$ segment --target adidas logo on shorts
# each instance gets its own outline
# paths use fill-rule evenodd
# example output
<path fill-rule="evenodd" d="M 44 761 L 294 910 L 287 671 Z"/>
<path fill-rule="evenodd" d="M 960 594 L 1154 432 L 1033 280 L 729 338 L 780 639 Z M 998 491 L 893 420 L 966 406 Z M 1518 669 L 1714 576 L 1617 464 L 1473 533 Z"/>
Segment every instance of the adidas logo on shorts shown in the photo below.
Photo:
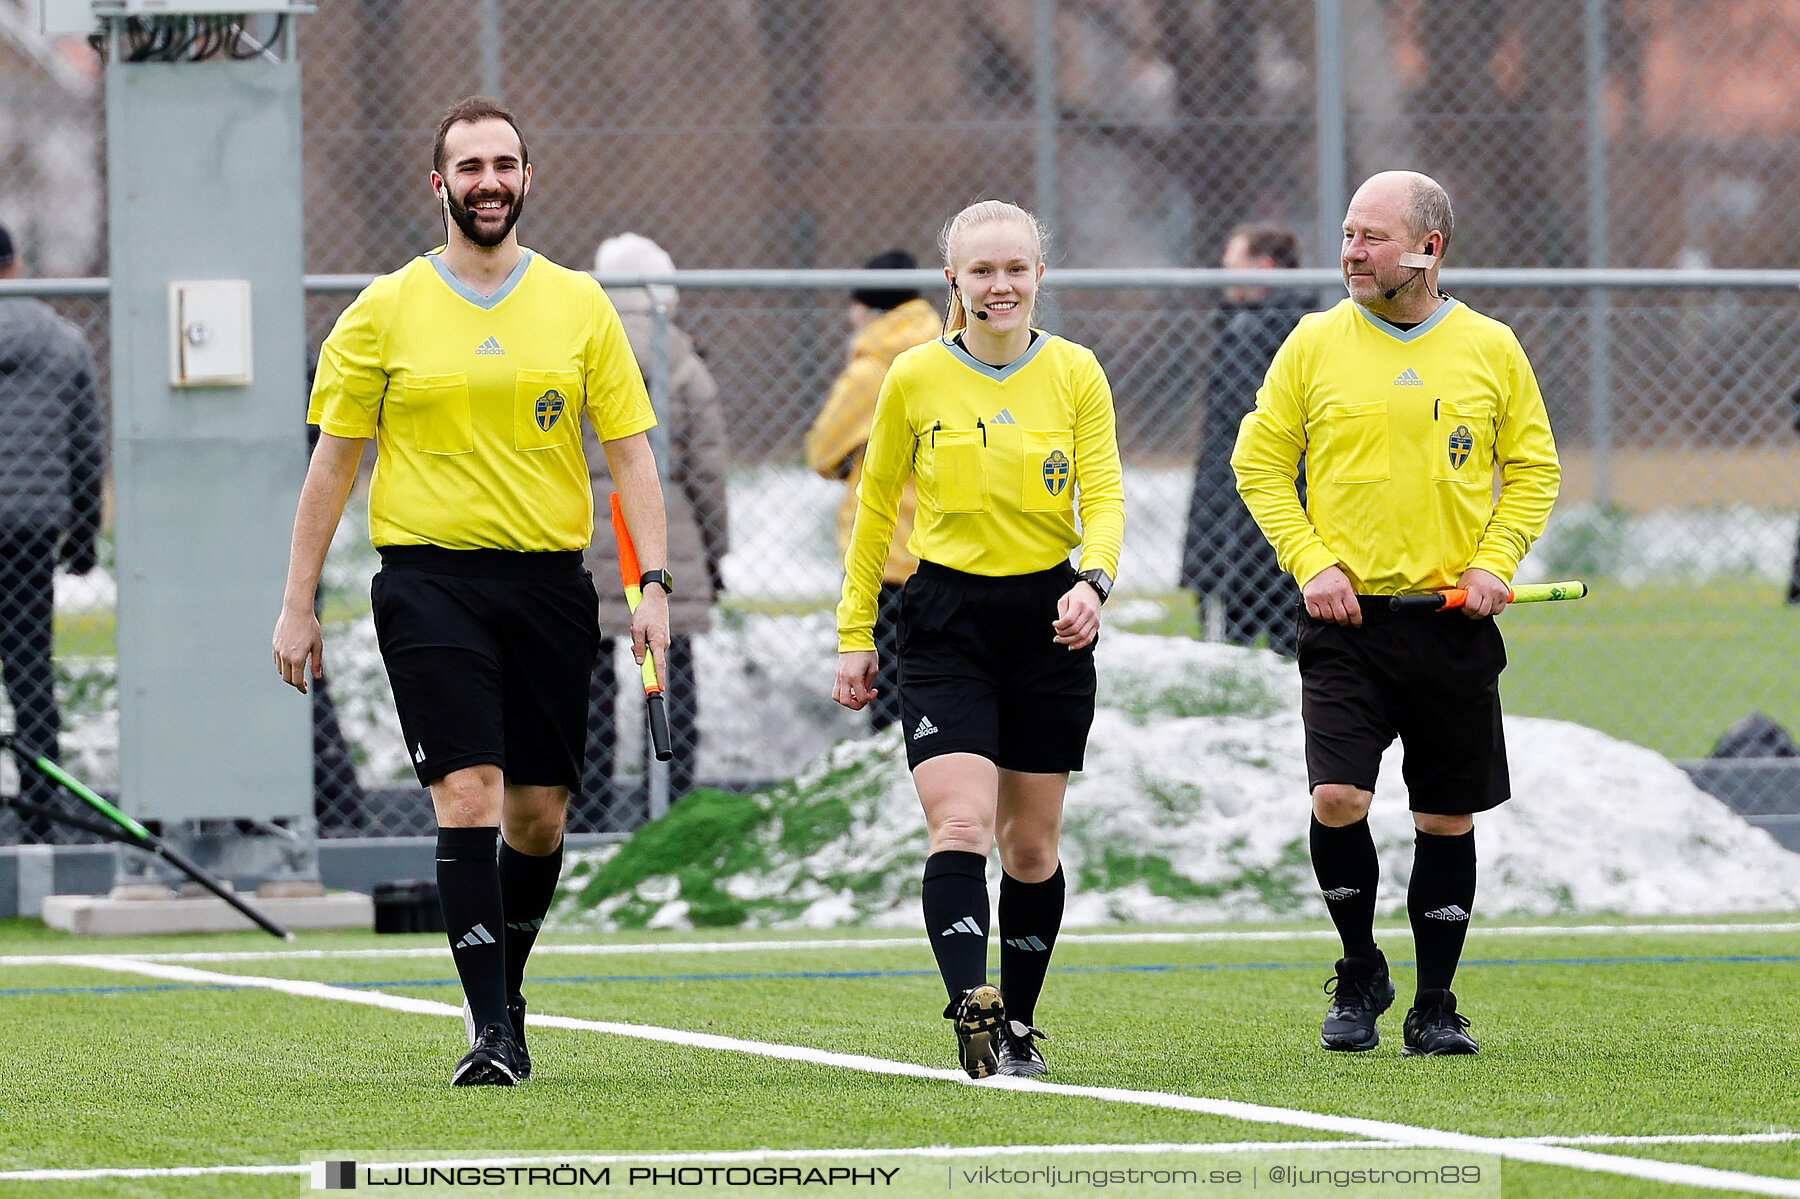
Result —
<path fill-rule="evenodd" d="M 1469 913 L 1458 905 L 1451 904 L 1425 913 L 1426 918 L 1452 922 L 1465 921 L 1469 920 Z"/>
<path fill-rule="evenodd" d="M 911 736 L 913 740 L 918 740 L 938 732 L 940 730 L 926 717 L 922 717 Z"/>

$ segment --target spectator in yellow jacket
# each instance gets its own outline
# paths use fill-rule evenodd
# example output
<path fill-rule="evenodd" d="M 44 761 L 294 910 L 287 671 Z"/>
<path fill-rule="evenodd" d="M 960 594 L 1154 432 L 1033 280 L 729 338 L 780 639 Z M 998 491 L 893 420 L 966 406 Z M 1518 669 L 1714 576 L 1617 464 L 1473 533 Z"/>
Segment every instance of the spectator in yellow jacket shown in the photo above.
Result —
<path fill-rule="evenodd" d="M 847 550 L 857 508 L 857 490 L 879 390 L 893 359 L 905 350 L 933 339 L 942 331 L 941 319 L 933 306 L 911 289 L 864 288 L 853 292 L 848 311 L 852 334 L 847 361 L 806 437 L 807 465 L 822 477 L 846 480 L 846 493 L 837 519 L 837 544 L 840 556 Z M 884 565 L 875 633 L 881 661 L 877 700 L 869 705 L 871 729 L 878 731 L 896 722 L 901 712 L 897 685 L 892 675 L 898 660 L 897 626 L 900 591 L 917 567 L 917 559 L 905 548 L 913 526 L 915 495 L 910 481 L 901 496 L 894 536 Z M 890 250 L 866 262 L 865 270 L 916 269 L 916 260 L 904 250 Z"/>

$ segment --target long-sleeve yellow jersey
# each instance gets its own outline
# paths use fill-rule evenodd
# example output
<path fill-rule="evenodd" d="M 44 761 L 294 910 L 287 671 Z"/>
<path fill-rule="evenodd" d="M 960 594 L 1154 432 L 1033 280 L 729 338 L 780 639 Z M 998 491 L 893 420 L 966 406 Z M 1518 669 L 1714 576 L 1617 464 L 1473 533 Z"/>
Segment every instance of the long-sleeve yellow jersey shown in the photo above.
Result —
<path fill-rule="evenodd" d="M 1520 561 L 1545 526 L 1560 483 L 1560 468 L 1543 398 L 1525 354 L 1511 328 L 1448 298 L 1432 317 L 1408 331 L 1392 326 L 1346 298 L 1330 310 L 1304 317 L 1273 359 L 1253 411 L 1242 421 L 1232 460 L 1240 494 L 1285 568 L 1303 585 L 1331 565 L 1341 565 L 1360 594 L 1398 594 L 1452 587 L 1465 569 L 1479 567 L 1509 582 Z M 1302 508 L 1294 484 L 1304 454 L 1308 501 Z"/>
<path fill-rule="evenodd" d="M 878 589 L 902 487 L 910 476 L 916 484 L 917 514 L 908 549 L 918 558 L 967 573 L 1000 577 L 1042 571 L 1068 559 L 1071 548 L 1082 546 L 1081 567 L 1115 574 L 1124 530 L 1124 496 L 1111 393 L 1105 374 L 1090 349 L 1040 331 L 1026 353 L 1002 368 L 982 363 L 953 341 L 941 338 L 901 353 L 887 373 L 878 399 L 858 492 L 858 509 L 846 558 L 846 577 L 838 614 L 840 651 L 873 649 Z"/>
<path fill-rule="evenodd" d="M 838 514 L 837 545 L 840 555 L 847 550 L 857 508 L 857 491 L 863 467 L 863 458 L 882 381 L 895 357 L 904 350 L 933 340 L 942 329 L 942 317 L 924 299 L 913 299 L 872 319 L 852 340 L 849 362 L 836 379 L 804 442 L 808 466 L 823 477 L 845 479 L 846 489 Z M 883 582 L 901 584 L 917 569 L 917 560 L 904 548 L 913 528 L 915 501 L 910 487 L 904 488 L 899 503 L 895 533 L 884 568 Z"/>

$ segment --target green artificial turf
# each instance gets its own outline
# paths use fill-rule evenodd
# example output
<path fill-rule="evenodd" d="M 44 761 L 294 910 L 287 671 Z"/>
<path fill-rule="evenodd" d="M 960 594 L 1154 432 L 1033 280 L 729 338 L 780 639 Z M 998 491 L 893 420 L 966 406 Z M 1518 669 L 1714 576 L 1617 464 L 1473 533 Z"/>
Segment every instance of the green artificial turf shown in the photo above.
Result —
<path fill-rule="evenodd" d="M 533 1028 L 534 1080 L 517 1090 L 454 1091 L 444 1084 L 463 1043 L 460 1019 L 53 963 L 0 965 L 0 992 L 19 1046 L 0 1081 L 7 1126 L 0 1169 L 370 1161 L 430 1157 L 981 1145 L 1170 1144 L 1335 1140 L 1342 1133 L 1080 1096 L 1031 1094 L 572 1029 Z M 1394 930 L 1383 937 L 1402 993 L 1375 1052 L 1329 1055 L 1316 1042 L 1334 940 L 1317 925 L 1258 926 L 1250 931 L 1307 930 L 1302 939 L 1106 942 L 1071 934 L 1062 942 L 1037 1016 L 1056 1083 L 1198 1096 L 1489 1136 L 1732 1134 L 1800 1129 L 1800 1097 L 1790 1083 L 1800 1044 L 1794 1013 L 1800 934 L 1755 929 L 1766 917 L 1731 931 L 1573 934 L 1546 922 L 1521 935 L 1472 934 L 1456 986 L 1483 1052 L 1472 1059 L 1403 1059 L 1399 1025 L 1412 983 L 1410 940 Z M 545 946 L 605 945 L 621 952 L 541 953 L 526 991 L 534 1013 L 645 1025 L 948 1068 L 954 1053 L 927 944 L 914 933 L 863 931 L 847 934 L 637 933 L 615 936 L 549 935 Z M 337 956 L 177 963 L 201 972 L 338 983 L 455 1006 L 461 1000 L 448 956 L 344 956 L 366 948 L 441 949 L 441 938 L 309 933 L 297 946 Z M 231 1196 L 294 1193 L 308 1184 L 296 1175 L 0 1182 L 6 1194 Z M 274 942 L 247 934 L 143 940 L 67 938 L 12 920 L 0 923 L 0 954 L 271 951 Z M 1508 1160 L 1505 1196 L 1645 1196 L 1718 1194 L 1620 1176 Z M 1800 1142 L 1605 1147 L 1595 1150 L 1800 1180 Z M 1276 1157 L 1187 1154 L 1143 1160 L 1033 1160 L 1060 1168 L 1266 1168 Z M 941 1193 L 970 1160 L 882 1159 L 904 1176 L 883 1193 Z M 1006 1194 L 1083 1193 L 1071 1186 L 1003 1189 Z M 721 952 L 712 947 L 774 940 L 786 947 Z M 1126 1194 L 1235 1192 L 1119 1187 Z M 572 1193 L 629 1192 L 616 1164 L 613 1187 Z M 825 936 L 870 944 L 814 947 Z M 1408 1192 L 1337 1188 L 1357 1196 Z"/>

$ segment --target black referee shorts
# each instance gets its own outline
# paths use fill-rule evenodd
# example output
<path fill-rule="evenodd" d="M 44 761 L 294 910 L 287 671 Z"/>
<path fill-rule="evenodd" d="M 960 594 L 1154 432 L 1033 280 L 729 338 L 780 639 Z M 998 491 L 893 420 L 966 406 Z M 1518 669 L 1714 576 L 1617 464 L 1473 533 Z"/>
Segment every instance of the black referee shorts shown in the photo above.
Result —
<path fill-rule="evenodd" d="M 513 785 L 578 787 L 586 729 L 588 689 L 600 638 L 597 595 L 579 551 L 534 553 L 406 546 L 381 548 L 383 565 L 372 581 L 371 592 L 378 643 L 392 687 L 401 726 L 418 780 L 427 785 L 455 770 L 479 764 L 498 764 Z"/>
<path fill-rule="evenodd" d="M 1077 580 L 1076 570 L 1067 564 L 1029 575 L 992 577 L 967 574 L 924 561 L 905 586 L 900 605 L 900 690 L 903 730 L 910 767 L 945 753 L 974 753 L 1004 769 L 1029 773 L 1059 773 L 1080 770 L 1095 707 L 1094 644 L 1075 651 L 1054 642 L 1058 600 Z"/>
<path fill-rule="evenodd" d="M 1382 754 L 1397 735 L 1403 744 L 1403 772 L 1412 812 L 1465 816 L 1492 808 L 1511 797 L 1498 684 L 1506 660 L 1501 631 L 1493 618 L 1472 620 L 1456 612 L 1393 613 L 1385 596 L 1359 596 L 1364 623 L 1361 627 L 1342 626 L 1300 614 L 1298 653 L 1309 787 L 1338 782 L 1373 792 Z"/>

